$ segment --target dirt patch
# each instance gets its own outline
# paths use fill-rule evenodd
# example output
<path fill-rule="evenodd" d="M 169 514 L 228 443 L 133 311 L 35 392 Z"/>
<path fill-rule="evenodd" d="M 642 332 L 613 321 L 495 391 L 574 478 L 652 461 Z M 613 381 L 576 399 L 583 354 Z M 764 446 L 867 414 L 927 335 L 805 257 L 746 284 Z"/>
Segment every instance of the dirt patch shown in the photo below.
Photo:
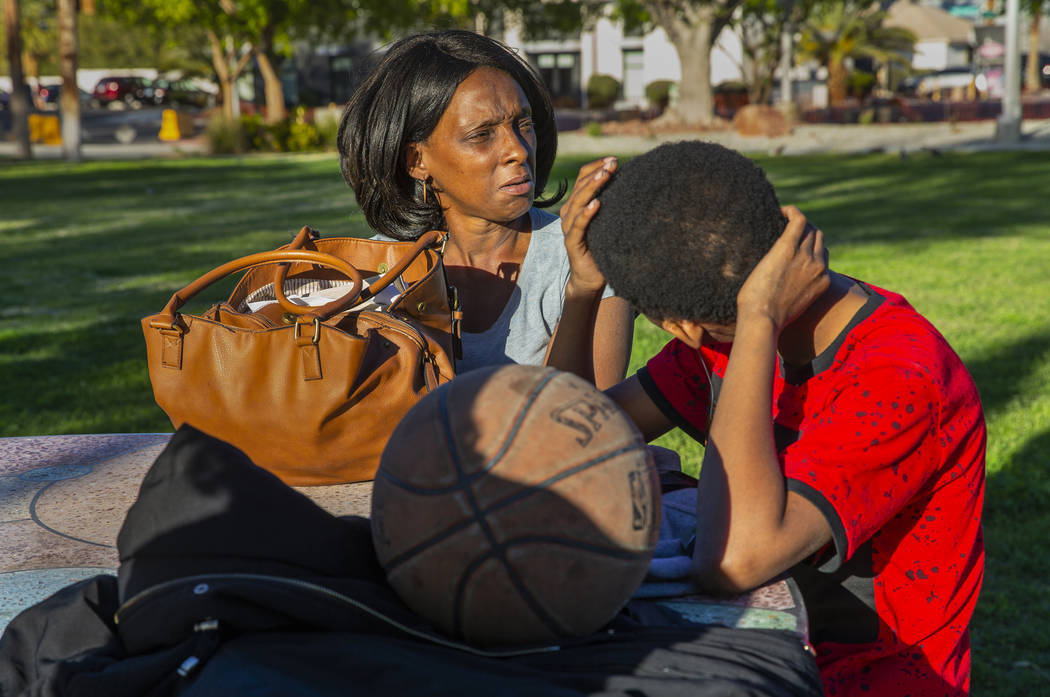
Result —
<path fill-rule="evenodd" d="M 660 134 L 683 133 L 702 133 L 721 132 L 731 130 L 731 123 L 723 119 L 718 119 L 712 124 L 705 126 L 684 124 L 680 122 L 657 119 L 646 120 L 640 119 L 621 121 L 607 121 L 600 124 L 602 135 L 638 136 L 649 137 Z"/>

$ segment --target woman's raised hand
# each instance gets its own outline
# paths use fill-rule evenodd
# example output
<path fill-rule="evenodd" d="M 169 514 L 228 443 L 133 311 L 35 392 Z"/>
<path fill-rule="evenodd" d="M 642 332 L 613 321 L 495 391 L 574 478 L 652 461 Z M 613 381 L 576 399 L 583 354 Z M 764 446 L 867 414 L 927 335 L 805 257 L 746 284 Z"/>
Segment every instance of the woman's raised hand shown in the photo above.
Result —
<path fill-rule="evenodd" d="M 561 210 L 561 222 L 571 271 L 569 282 L 576 290 L 593 292 L 602 290 L 605 284 L 605 278 L 595 263 L 587 247 L 585 237 L 587 226 L 598 210 L 599 204 L 596 196 L 617 167 L 617 158 L 609 156 L 589 163 L 581 168 L 571 194 Z"/>

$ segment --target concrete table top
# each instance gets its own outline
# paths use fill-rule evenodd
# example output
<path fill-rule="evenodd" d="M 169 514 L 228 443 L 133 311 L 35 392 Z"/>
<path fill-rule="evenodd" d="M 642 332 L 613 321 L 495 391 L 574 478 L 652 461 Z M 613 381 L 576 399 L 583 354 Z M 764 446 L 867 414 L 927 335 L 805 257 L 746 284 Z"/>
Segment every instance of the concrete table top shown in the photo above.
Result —
<path fill-rule="evenodd" d="M 115 573 L 119 563 L 115 541 L 128 509 L 136 499 L 142 479 L 172 434 L 96 434 L 0 438 L 0 633 L 20 611 L 44 599 L 68 584 L 102 573 Z M 694 595 L 646 600 L 648 610 L 697 624 L 784 629 L 807 638 L 805 610 L 796 591 L 782 580 L 735 598 L 716 598 Z M 370 515 L 372 482 L 314 487 L 295 487 L 334 515 Z"/>
<path fill-rule="evenodd" d="M 171 434 L 90 434 L 0 438 L 0 631 L 22 610 L 69 584 L 102 573 L 115 573 L 118 565 L 116 538 L 126 513 L 137 496 L 142 478 L 169 440 Z M 297 488 L 335 515 L 369 515 L 371 502 L 371 482 L 353 484 Z"/>

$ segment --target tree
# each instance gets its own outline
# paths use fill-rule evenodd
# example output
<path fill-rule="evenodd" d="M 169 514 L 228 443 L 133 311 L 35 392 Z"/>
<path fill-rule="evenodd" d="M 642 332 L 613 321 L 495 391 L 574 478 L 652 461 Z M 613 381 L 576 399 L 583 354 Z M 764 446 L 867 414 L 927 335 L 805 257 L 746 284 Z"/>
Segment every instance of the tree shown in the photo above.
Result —
<path fill-rule="evenodd" d="M 221 89 L 224 114 L 228 117 L 234 116 L 236 81 L 252 58 L 253 38 L 248 36 L 247 29 L 237 8 L 245 2 L 236 3 L 232 0 L 220 0 L 216 3 L 193 0 L 109 0 L 104 6 L 112 16 L 129 24 L 157 29 L 161 33 L 167 30 L 180 30 L 192 26 L 199 27 L 203 34 L 210 54 L 211 62 Z"/>
<path fill-rule="evenodd" d="M 57 71 L 57 63 L 55 49 L 58 40 L 55 2 L 44 0 L 20 0 L 22 57 L 24 75 L 35 80 L 42 74 L 51 74 Z"/>
<path fill-rule="evenodd" d="M 284 58 L 289 52 L 294 36 L 308 34 L 314 43 L 342 37 L 357 30 L 355 19 L 357 3 L 345 0 L 240 0 L 234 9 L 247 37 L 264 85 L 267 122 L 274 123 L 284 120 L 287 116 L 284 92 L 278 69 Z"/>
<path fill-rule="evenodd" d="M 781 65 L 791 66 L 791 56 L 784 56 L 785 43 L 782 39 L 785 34 L 793 35 L 813 6 L 815 0 L 744 0 L 738 22 L 744 60 L 740 67 L 748 88 L 749 103 L 765 104 L 770 102 L 776 72 Z"/>
<path fill-rule="evenodd" d="M 868 0 L 820 0 L 804 24 L 802 38 L 799 46 L 800 54 L 816 60 L 827 68 L 829 100 L 832 105 L 844 103 L 847 93 L 848 59 L 867 57 L 883 63 L 909 64 L 916 37 L 911 31 L 901 28 L 883 26 L 887 13 Z"/>
<path fill-rule="evenodd" d="M 2 0 L 8 63 L 12 85 L 10 104 L 12 115 L 12 129 L 19 159 L 29 159 L 33 156 L 29 138 L 28 117 L 30 106 L 27 99 L 22 64 L 21 26 L 18 0 Z"/>
<path fill-rule="evenodd" d="M 134 23 L 124 16 L 116 16 L 112 13 L 98 13 L 91 15 L 82 12 L 78 19 L 78 60 L 80 68 L 154 67 L 160 72 L 177 71 L 186 75 L 214 77 L 211 58 L 204 32 L 200 27 L 189 25 L 164 27 Z M 114 36 L 122 37 L 120 41 L 113 41 Z M 106 10 L 108 3 L 99 9 Z"/>
<path fill-rule="evenodd" d="M 220 0 L 213 2 L 198 0 L 109 0 L 105 5 L 115 9 L 117 14 L 137 25 L 173 30 L 197 27 L 204 33 L 214 70 L 222 91 L 224 114 L 233 116 L 236 81 L 253 59 L 257 62 L 265 87 L 268 121 L 281 120 L 285 115 L 284 95 L 277 67 L 295 39 L 307 36 L 314 42 L 347 37 L 355 32 L 366 31 L 382 35 L 389 27 L 408 26 L 444 14 L 465 16 L 468 6 L 466 0 L 429 0 L 425 2 L 377 0 Z"/>
<path fill-rule="evenodd" d="M 1035 92 L 1041 90 L 1041 65 L 1039 45 L 1041 17 L 1050 7 L 1046 0 L 1025 0 L 1024 4 L 1031 17 L 1029 26 L 1027 62 L 1025 68 L 1025 90 L 1031 92 Z"/>
<path fill-rule="evenodd" d="M 676 50 L 682 68 L 676 105 L 666 111 L 662 118 L 688 124 L 705 125 L 714 122 L 714 96 L 711 81 L 711 50 L 720 32 L 731 22 L 733 14 L 743 0 L 637 0 L 647 11 L 656 25 L 663 29 Z"/>

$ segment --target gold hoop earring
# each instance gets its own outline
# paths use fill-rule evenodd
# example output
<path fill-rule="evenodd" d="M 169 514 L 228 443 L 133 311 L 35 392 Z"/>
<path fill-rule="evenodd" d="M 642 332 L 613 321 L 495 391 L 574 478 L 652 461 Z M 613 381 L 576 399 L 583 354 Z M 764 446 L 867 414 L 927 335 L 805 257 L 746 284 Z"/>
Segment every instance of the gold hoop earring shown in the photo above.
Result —
<path fill-rule="evenodd" d="M 424 204 L 427 203 L 427 183 L 425 177 L 422 181 L 423 191 L 423 195 L 422 199 Z"/>

